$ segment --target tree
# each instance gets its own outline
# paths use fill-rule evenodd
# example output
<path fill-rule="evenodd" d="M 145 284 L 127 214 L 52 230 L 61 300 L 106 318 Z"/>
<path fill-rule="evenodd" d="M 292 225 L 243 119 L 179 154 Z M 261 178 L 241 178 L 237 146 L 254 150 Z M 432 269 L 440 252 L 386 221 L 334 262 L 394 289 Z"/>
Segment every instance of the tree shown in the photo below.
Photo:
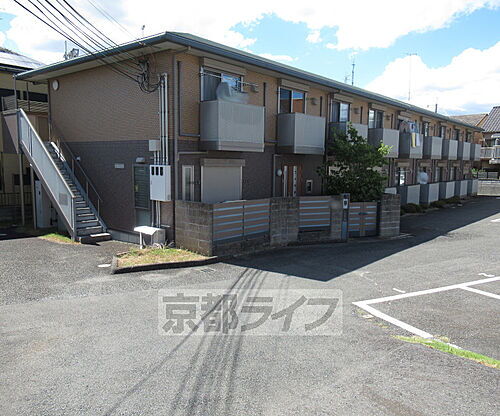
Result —
<path fill-rule="evenodd" d="M 390 152 L 390 147 L 381 143 L 378 148 L 369 144 L 366 139 L 359 135 L 349 122 L 347 133 L 339 130 L 334 130 L 333 139 L 328 147 L 327 160 L 318 170 L 319 175 L 323 178 L 326 193 L 330 195 L 337 195 L 341 193 L 349 193 L 352 201 L 357 202 L 377 200 L 381 197 L 387 177 L 380 172 L 381 168 L 388 163 L 384 157 Z"/>

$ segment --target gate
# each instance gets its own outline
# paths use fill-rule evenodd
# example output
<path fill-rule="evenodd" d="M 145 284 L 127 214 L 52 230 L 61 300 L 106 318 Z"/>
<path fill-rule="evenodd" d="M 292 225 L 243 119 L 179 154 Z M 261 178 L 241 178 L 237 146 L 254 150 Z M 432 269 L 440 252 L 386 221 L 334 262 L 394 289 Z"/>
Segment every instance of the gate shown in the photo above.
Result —
<path fill-rule="evenodd" d="M 377 233 L 377 221 L 378 207 L 377 202 L 351 202 L 349 208 L 349 214 L 348 229 L 349 237 L 375 236 Z"/>

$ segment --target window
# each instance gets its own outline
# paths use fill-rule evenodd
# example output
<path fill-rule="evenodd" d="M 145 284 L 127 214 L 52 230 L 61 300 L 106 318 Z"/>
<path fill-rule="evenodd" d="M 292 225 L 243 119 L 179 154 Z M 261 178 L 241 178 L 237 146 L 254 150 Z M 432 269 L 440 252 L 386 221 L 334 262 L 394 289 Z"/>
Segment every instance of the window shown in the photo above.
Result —
<path fill-rule="evenodd" d="M 440 137 L 444 139 L 446 138 L 446 128 L 445 126 L 441 126 L 440 129 Z"/>
<path fill-rule="evenodd" d="M 219 73 L 207 70 L 203 70 L 202 75 L 202 101 L 212 101 L 217 99 L 216 91 L 218 86 L 222 82 L 228 83 L 230 87 L 238 91 L 241 91 L 242 81 L 241 77 L 239 76 L 223 73 Z"/>
<path fill-rule="evenodd" d="M 350 104 L 344 102 L 332 101 L 331 114 L 331 121 L 334 122 L 348 122 L 350 119 Z"/>
<path fill-rule="evenodd" d="M 405 185 L 407 182 L 407 176 L 408 172 L 406 168 L 402 167 L 397 167 L 396 172 L 396 185 L 401 186 L 401 185 Z"/>
<path fill-rule="evenodd" d="M 305 113 L 305 93 L 284 88 L 279 87 L 279 113 Z"/>
<path fill-rule="evenodd" d="M 459 140 L 460 138 L 460 131 L 459 129 L 455 129 L 454 132 L 454 138 L 455 140 Z"/>
<path fill-rule="evenodd" d="M 472 142 L 472 132 L 468 131 L 467 130 L 466 141 L 468 142 Z"/>
<path fill-rule="evenodd" d="M 456 167 L 452 167 L 450 168 L 449 179 L 450 181 L 454 181 L 456 178 L 456 172 L 457 168 Z"/>
<path fill-rule="evenodd" d="M 194 166 L 190 165 L 182 165 L 182 199 L 186 201 L 194 201 Z"/>
<path fill-rule="evenodd" d="M 368 124 L 369 128 L 382 128 L 383 126 L 383 112 L 378 110 L 374 110 L 370 109 L 369 112 L 369 120 Z"/>
<path fill-rule="evenodd" d="M 422 125 L 422 132 L 424 135 L 425 136 L 429 136 L 430 134 L 430 126 L 428 122 L 423 122 Z"/>
<path fill-rule="evenodd" d="M 442 180 L 443 174 L 443 167 L 435 167 L 433 182 L 439 182 Z"/>

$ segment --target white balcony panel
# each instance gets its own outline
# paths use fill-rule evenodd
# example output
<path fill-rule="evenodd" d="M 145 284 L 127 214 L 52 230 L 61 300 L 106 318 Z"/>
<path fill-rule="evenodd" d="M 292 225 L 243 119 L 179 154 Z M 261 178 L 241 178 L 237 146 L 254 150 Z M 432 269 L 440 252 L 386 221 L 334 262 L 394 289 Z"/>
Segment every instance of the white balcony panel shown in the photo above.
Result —
<path fill-rule="evenodd" d="M 401 205 L 410 204 L 408 203 L 419 204 L 420 202 L 420 186 L 422 185 L 416 184 L 418 185 L 413 185 L 401 186 L 397 187 L 398 192 L 401 196 Z"/>
<path fill-rule="evenodd" d="M 467 195 L 468 181 L 469 180 L 458 180 L 460 181 L 455 181 L 455 196 L 464 197 Z"/>
<path fill-rule="evenodd" d="M 366 139 L 368 138 L 368 126 L 365 124 L 356 123 L 344 122 L 333 122 L 331 123 L 330 124 L 330 137 L 332 137 L 333 130 L 337 129 L 341 131 L 342 132 L 347 132 L 349 123 L 353 125 L 351 126 L 357 131 L 358 135 L 359 135 Z"/>
<path fill-rule="evenodd" d="M 428 159 L 441 159 L 442 155 L 442 146 L 443 138 L 436 136 L 424 136 L 423 154 L 423 158 Z"/>
<path fill-rule="evenodd" d="M 468 142 L 459 141 L 458 144 L 458 159 L 463 160 L 470 160 L 471 150 L 471 144 L 472 143 Z"/>
<path fill-rule="evenodd" d="M 439 200 L 439 183 L 428 183 L 430 184 L 420 185 L 420 202 L 423 204 L 429 204 L 435 201 Z"/>
<path fill-rule="evenodd" d="M 447 199 L 453 197 L 455 194 L 455 181 L 451 181 L 447 182 L 440 182 L 439 184 L 440 188 L 439 195 L 439 199 Z"/>
<path fill-rule="evenodd" d="M 399 158 L 406 158 L 421 159 L 423 154 L 423 135 L 419 133 L 399 133 Z"/>
<path fill-rule="evenodd" d="M 481 145 L 472 143 L 471 145 L 470 160 L 477 161 L 481 160 L 480 159 Z"/>
<path fill-rule="evenodd" d="M 201 114 L 200 118 L 201 130 L 201 136 L 200 141 L 202 149 L 209 150 L 236 151 L 264 152 L 264 107 L 218 100 L 214 101 L 206 101 L 201 103 Z"/>
<path fill-rule="evenodd" d="M 326 119 L 322 117 L 313 116 L 300 113 L 284 113 L 278 115 L 278 150 L 282 153 L 305 154 L 324 154 L 325 146 L 325 135 Z"/>
<path fill-rule="evenodd" d="M 469 179 L 468 182 L 467 194 L 469 195 L 473 195 L 473 196 L 477 195 L 478 189 L 478 183 L 479 183 L 478 179 Z"/>
<path fill-rule="evenodd" d="M 368 131 L 368 142 L 374 146 L 378 147 L 380 143 L 390 146 L 390 151 L 387 157 L 392 158 L 398 158 L 399 154 L 400 139 L 398 130 L 389 129 L 381 128 L 369 128 Z"/>
<path fill-rule="evenodd" d="M 442 159 L 451 160 L 457 160 L 458 154 L 458 140 L 443 139 L 442 155 Z"/>

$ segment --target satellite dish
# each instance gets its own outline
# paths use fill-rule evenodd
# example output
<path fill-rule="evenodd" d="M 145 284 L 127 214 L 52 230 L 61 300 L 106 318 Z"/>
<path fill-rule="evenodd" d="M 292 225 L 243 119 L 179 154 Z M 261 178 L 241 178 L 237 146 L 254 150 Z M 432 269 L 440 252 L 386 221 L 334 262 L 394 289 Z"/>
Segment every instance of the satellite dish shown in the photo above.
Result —
<path fill-rule="evenodd" d="M 427 173 L 422 171 L 418 173 L 418 183 L 422 185 L 424 185 L 428 183 L 429 178 Z"/>

